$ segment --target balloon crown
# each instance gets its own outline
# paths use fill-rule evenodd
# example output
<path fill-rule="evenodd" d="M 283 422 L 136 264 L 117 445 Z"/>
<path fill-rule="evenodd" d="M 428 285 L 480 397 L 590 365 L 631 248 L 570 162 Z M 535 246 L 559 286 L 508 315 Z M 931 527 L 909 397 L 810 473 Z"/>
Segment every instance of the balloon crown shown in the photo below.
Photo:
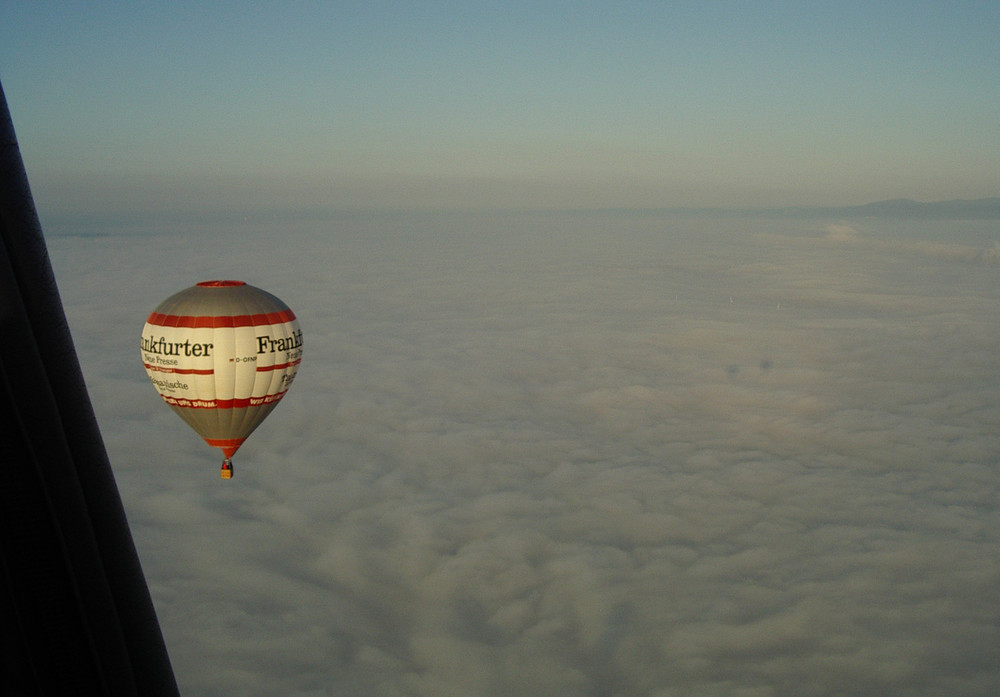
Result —
<path fill-rule="evenodd" d="M 228 287 L 245 285 L 245 282 L 236 280 L 212 280 L 210 281 L 203 281 L 196 284 L 197 286 L 206 287 Z"/>

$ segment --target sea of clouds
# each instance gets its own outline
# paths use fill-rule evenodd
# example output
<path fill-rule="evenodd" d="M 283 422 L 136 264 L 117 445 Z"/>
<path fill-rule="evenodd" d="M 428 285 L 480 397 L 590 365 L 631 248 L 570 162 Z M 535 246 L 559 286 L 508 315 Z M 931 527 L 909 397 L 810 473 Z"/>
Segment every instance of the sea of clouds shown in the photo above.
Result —
<path fill-rule="evenodd" d="M 983 695 L 1000 693 L 1000 266 L 997 221 L 881 224 L 877 221 L 770 220 L 620 213 L 347 215 L 322 220 L 61 228 L 47 239 L 67 314 L 182 693 L 203 696 L 658 696 Z M 200 280 L 235 277 L 271 291 L 294 308 L 306 336 L 297 384 L 236 456 L 234 480 L 220 481 L 218 452 L 208 448 L 158 399 L 141 366 L 138 342 L 145 317 L 163 298 Z"/>

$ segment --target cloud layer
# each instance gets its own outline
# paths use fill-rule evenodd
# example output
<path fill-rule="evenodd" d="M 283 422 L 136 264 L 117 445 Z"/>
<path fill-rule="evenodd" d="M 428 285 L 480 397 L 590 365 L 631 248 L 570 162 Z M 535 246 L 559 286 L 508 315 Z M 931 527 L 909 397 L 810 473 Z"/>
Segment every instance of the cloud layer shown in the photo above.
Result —
<path fill-rule="evenodd" d="M 941 221 L 906 235 L 842 221 L 823 224 L 596 214 L 575 216 L 399 216 L 303 223 L 53 237 L 50 248 L 70 322 L 182 691 L 202 695 L 683 695 L 990 694 L 1000 689 L 1000 521 L 996 418 L 1000 392 L 1000 287 L 989 235 Z M 296 311 L 306 334 L 305 361 L 291 393 L 238 454 L 234 481 L 218 481 L 216 456 L 159 401 L 143 374 L 136 343 L 146 314 L 164 297 L 199 280 L 237 277 L 276 293 Z"/>

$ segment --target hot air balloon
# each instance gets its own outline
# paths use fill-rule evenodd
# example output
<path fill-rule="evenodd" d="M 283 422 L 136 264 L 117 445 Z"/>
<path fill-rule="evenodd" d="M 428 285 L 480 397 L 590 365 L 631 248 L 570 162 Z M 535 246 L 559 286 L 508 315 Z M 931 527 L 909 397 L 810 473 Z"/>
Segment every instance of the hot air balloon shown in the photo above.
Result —
<path fill-rule="evenodd" d="M 302 355 L 302 334 L 293 312 L 277 297 L 241 281 L 218 280 L 201 282 L 166 299 L 149 316 L 141 336 L 141 355 L 150 380 L 165 402 L 211 446 L 221 448 L 224 455 L 221 477 L 229 480 L 233 472 L 231 459 L 241 445 L 280 401 L 295 378 Z"/>

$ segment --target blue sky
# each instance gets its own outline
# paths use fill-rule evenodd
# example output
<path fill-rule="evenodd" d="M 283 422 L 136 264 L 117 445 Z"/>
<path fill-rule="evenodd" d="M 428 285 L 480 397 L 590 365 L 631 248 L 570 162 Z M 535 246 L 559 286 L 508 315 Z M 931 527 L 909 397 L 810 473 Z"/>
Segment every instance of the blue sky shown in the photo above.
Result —
<path fill-rule="evenodd" d="M 9 3 L 0 12 L 0 71 L 40 209 L 61 213 L 171 209 L 265 211 L 276 208 L 748 206 L 853 204 L 897 196 L 927 200 L 994 196 L 1000 179 L 1000 54 L 995 47 L 1000 11 L 995 3 L 462 3 L 455 2 L 341 3 L 32 3 Z"/>

